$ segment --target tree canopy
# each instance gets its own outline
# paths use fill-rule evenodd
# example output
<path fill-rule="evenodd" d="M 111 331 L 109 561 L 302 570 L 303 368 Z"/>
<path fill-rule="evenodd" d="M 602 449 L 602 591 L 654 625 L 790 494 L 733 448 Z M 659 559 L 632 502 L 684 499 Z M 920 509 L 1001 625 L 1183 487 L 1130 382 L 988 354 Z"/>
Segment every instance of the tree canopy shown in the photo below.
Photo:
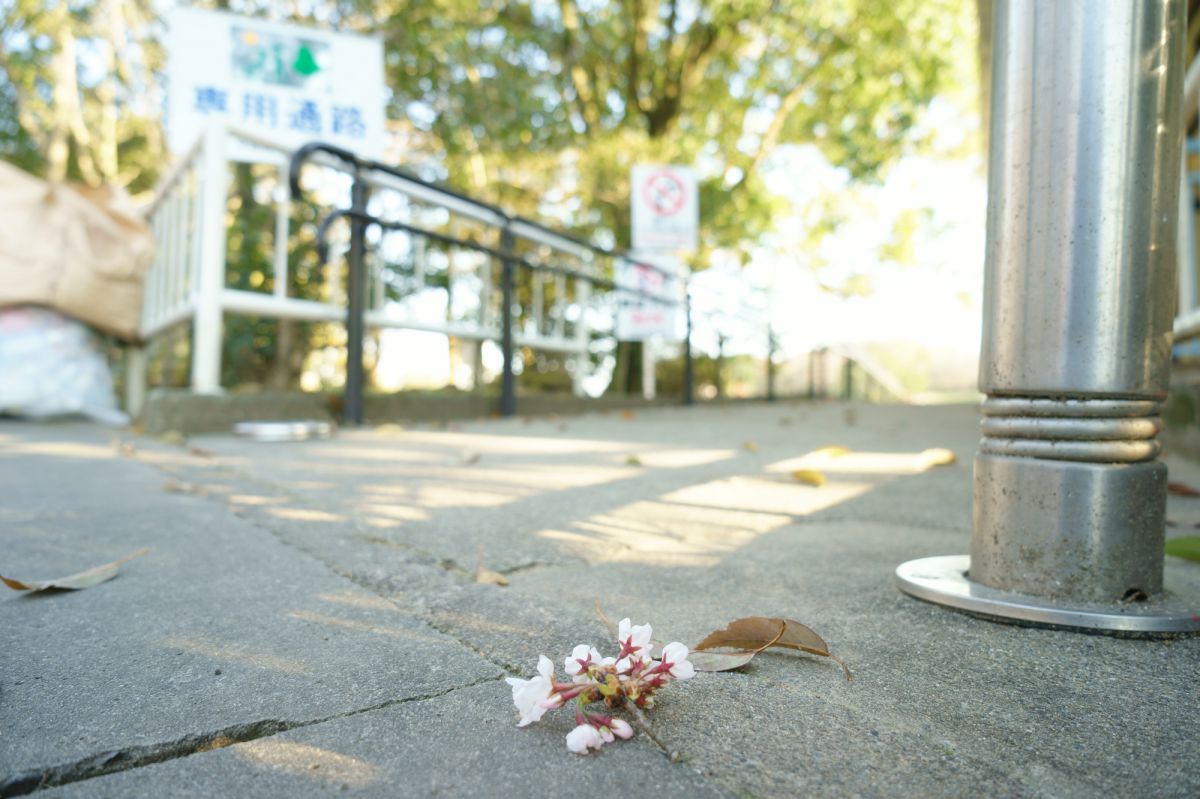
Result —
<path fill-rule="evenodd" d="M 434 160 L 450 181 L 526 211 L 552 216 L 586 231 L 606 235 L 617 245 L 628 245 L 628 174 L 634 162 L 695 164 L 702 174 L 702 223 L 706 246 L 746 250 L 767 230 L 786 197 L 771 196 L 761 180 L 762 167 L 780 145 L 811 143 L 856 178 L 869 179 L 915 142 L 910 135 L 920 111 L 950 80 L 954 39 L 964 35 L 962 4 L 953 0 L 816 0 L 799 4 L 777 0 L 565 0 L 530 2 L 433 2 L 364 3 L 374 17 L 354 23 L 384 34 L 392 119 L 414 151 Z"/>

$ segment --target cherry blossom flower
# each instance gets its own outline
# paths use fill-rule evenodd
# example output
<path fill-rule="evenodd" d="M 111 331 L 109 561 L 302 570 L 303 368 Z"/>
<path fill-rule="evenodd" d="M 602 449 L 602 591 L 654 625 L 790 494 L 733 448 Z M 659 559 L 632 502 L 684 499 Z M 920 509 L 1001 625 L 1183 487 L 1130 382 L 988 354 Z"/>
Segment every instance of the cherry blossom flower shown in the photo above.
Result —
<path fill-rule="evenodd" d="M 599 750 L 602 745 L 603 741 L 599 732 L 595 727 L 586 722 L 575 727 L 566 737 L 566 745 L 570 751 L 581 754 L 586 754 L 589 748 Z"/>
<path fill-rule="evenodd" d="M 652 629 L 650 625 L 632 625 L 630 618 L 625 618 L 618 624 L 618 642 L 621 646 L 621 650 L 617 657 L 618 661 L 635 655 L 642 660 L 648 659 L 651 647 Z"/>
<path fill-rule="evenodd" d="M 538 669 L 539 675 L 531 680 L 524 680 L 517 678 L 507 678 L 506 681 L 512 688 L 513 701 L 520 714 L 519 728 L 540 720 L 548 709 L 561 703 L 561 696 L 555 704 L 550 702 L 554 687 L 552 682 L 553 664 L 546 656 L 540 655 Z"/>
<path fill-rule="evenodd" d="M 687 660 L 689 652 L 687 645 L 677 642 L 672 642 L 664 647 L 661 660 L 661 666 L 673 677 L 679 679 L 688 679 L 694 676 L 695 672 L 694 664 Z"/>
<path fill-rule="evenodd" d="M 654 658 L 651 625 L 633 625 L 627 617 L 618 626 L 618 657 L 603 657 L 596 648 L 588 644 L 578 644 L 564 661 L 565 671 L 571 682 L 556 682 L 552 660 L 544 656 L 539 657 L 538 676 L 528 680 L 508 677 L 507 682 L 512 688 L 513 701 L 520 715 L 518 726 L 523 727 L 541 719 L 548 710 L 560 707 L 570 701 L 575 704 L 576 726 L 565 738 L 569 751 L 585 754 L 619 738 L 632 738 L 633 730 L 629 723 L 604 713 L 588 712 L 588 706 L 598 702 L 610 709 L 633 706 L 644 709 L 653 707 L 656 692 L 676 679 L 687 679 L 695 675 L 694 665 L 688 660 L 689 650 L 683 643 L 673 642 L 663 647 L 660 658 Z"/>
<path fill-rule="evenodd" d="M 589 645 L 582 644 L 575 647 L 571 655 L 565 659 L 565 670 L 568 675 L 576 678 L 577 683 L 580 677 L 586 680 L 588 667 L 591 663 L 600 661 L 601 657 L 598 651 Z"/>

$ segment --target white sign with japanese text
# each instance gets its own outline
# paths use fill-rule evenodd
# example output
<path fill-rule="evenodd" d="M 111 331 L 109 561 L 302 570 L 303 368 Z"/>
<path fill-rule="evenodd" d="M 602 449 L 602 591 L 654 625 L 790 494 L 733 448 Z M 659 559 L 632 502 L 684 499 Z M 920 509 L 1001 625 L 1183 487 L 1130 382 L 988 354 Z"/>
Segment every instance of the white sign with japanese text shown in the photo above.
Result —
<path fill-rule="evenodd" d="M 333 143 L 367 158 L 381 159 L 385 144 L 385 91 L 382 40 L 260 20 L 230 14 L 178 6 L 170 12 L 167 45 L 168 60 L 167 129 L 170 149 L 177 154 L 186 151 L 214 119 L 293 148 L 315 140 Z"/>
<path fill-rule="evenodd" d="M 676 166 L 637 165 L 633 167 L 631 180 L 632 250 L 643 252 L 668 252 L 697 249 L 699 206 L 696 174 L 690 167 Z"/>
<path fill-rule="evenodd" d="M 640 341 L 656 336 L 671 340 L 676 337 L 677 315 L 680 305 L 680 292 L 677 278 L 678 264 L 671 259 L 656 258 L 652 264 L 648 259 L 643 262 L 620 260 L 616 263 L 615 276 L 617 305 L 616 324 L 616 337 L 623 341 Z"/>

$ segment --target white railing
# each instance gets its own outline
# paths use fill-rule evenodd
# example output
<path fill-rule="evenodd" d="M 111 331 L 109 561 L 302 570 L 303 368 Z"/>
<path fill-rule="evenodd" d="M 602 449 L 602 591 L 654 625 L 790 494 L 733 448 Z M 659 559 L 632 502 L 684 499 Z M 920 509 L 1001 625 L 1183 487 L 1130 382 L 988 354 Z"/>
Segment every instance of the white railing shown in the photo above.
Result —
<path fill-rule="evenodd" d="M 145 211 L 157 243 L 157 255 L 147 277 L 141 328 L 143 346 L 181 323 L 192 325 L 191 390 L 200 394 L 221 392 L 222 318 L 226 314 L 309 321 L 339 322 L 345 320 L 345 286 L 332 280 L 323 300 L 289 297 L 289 244 L 292 240 L 291 207 L 287 176 L 291 150 L 277 143 L 237 129 L 213 126 L 165 173 Z M 575 392 L 581 394 L 588 363 L 592 279 L 601 279 L 593 250 L 557 233 L 517 219 L 508 224 L 520 247 L 535 248 L 550 259 L 569 260 L 576 277 L 535 271 L 530 275 L 532 301 L 523 322 L 513 332 L 517 345 L 572 355 Z M 237 161 L 274 165 L 279 171 L 274 198 L 273 290 L 251 291 L 225 285 L 230 163 Z M 475 320 L 424 320 L 404 311 L 402 302 L 387 301 L 380 258 L 368 258 L 370 291 L 365 319 L 367 328 L 398 328 L 442 333 L 456 338 L 499 341 L 502 335 L 494 308 L 497 291 L 491 257 L 467 258 L 467 269 L 447 268 L 447 315 L 450 311 L 456 282 L 467 275 L 479 284 L 479 312 Z M 423 207 L 430 207 L 496 231 L 507 221 L 487 208 L 418 181 L 391 174 L 371 172 L 365 178 L 380 194 L 393 193 Z M 145 395 L 146 363 L 142 347 L 129 351 L 126 404 L 131 413 L 139 412 Z M 420 283 L 426 270 L 423 240 L 416 239 L 415 279 Z M 346 173 L 339 161 L 317 159 L 323 166 Z M 553 299 L 546 303 L 547 287 Z"/>

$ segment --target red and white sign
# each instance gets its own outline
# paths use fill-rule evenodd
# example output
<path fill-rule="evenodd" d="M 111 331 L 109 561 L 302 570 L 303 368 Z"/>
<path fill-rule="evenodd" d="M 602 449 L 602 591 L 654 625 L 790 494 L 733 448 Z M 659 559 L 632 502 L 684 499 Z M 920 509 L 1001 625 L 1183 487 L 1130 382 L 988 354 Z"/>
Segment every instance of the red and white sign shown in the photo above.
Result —
<path fill-rule="evenodd" d="M 693 250 L 697 248 L 699 207 L 697 192 L 697 180 L 694 172 L 690 167 L 672 166 L 641 165 L 633 167 L 631 183 L 632 249 L 639 252 L 672 252 L 682 250 Z"/>
<path fill-rule="evenodd" d="M 621 260 L 616 263 L 617 304 L 616 335 L 620 341 L 641 341 L 656 336 L 673 340 L 676 336 L 677 313 L 681 303 L 677 278 L 678 264 L 669 259 L 659 257 L 654 264 Z"/>

